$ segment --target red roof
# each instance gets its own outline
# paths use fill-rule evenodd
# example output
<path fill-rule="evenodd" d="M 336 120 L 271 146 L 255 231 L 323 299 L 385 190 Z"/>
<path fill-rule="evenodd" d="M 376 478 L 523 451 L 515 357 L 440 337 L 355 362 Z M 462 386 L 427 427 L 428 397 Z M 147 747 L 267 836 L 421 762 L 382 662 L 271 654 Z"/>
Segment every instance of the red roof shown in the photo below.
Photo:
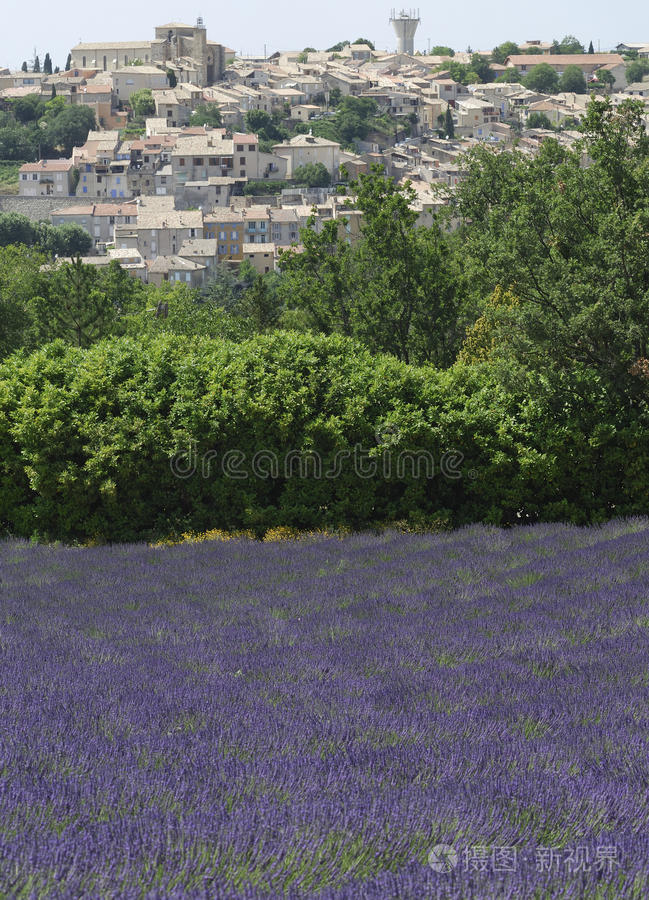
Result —
<path fill-rule="evenodd" d="M 31 173 L 41 171 L 54 171 L 65 172 L 74 166 L 71 159 L 57 159 L 55 160 L 43 160 L 33 163 L 26 163 L 21 166 L 18 172 L 25 173 Z"/>

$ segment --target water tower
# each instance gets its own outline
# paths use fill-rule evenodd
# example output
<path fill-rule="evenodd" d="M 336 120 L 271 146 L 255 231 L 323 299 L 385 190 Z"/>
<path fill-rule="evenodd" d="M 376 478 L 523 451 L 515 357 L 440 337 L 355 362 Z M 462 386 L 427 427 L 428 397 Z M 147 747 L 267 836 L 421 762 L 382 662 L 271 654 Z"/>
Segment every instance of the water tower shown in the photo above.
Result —
<path fill-rule="evenodd" d="M 412 55 L 414 52 L 414 36 L 420 22 L 419 9 L 415 10 L 411 9 L 407 12 L 402 9 L 397 17 L 395 8 L 393 8 L 391 12 L 390 22 L 393 27 L 397 37 L 397 52 Z"/>

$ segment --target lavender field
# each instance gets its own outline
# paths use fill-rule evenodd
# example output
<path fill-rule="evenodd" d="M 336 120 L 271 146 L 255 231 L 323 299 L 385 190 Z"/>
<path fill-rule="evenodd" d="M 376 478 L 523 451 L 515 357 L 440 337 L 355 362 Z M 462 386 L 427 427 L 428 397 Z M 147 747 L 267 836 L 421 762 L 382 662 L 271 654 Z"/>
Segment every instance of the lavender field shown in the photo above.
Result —
<path fill-rule="evenodd" d="M 505 531 L 477 526 L 443 535 L 382 534 L 276 543 L 237 540 L 154 548 L 143 545 L 78 548 L 0 542 L 0 897 L 175 897 L 464 898 L 643 898 L 649 895 L 649 521 L 637 519 L 593 528 L 542 526 Z"/>

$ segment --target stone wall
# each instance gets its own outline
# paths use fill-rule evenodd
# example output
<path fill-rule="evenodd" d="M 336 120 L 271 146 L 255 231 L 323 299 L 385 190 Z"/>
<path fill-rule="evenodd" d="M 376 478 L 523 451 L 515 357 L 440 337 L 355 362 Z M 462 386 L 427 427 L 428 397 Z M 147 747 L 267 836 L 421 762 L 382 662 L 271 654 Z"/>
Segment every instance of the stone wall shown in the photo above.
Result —
<path fill-rule="evenodd" d="M 26 216 L 33 221 L 43 221 L 50 222 L 50 213 L 55 209 L 77 205 L 84 201 L 77 197 L 53 197 L 43 196 L 31 197 L 14 195 L 0 194 L 0 212 L 4 213 L 15 212 Z"/>

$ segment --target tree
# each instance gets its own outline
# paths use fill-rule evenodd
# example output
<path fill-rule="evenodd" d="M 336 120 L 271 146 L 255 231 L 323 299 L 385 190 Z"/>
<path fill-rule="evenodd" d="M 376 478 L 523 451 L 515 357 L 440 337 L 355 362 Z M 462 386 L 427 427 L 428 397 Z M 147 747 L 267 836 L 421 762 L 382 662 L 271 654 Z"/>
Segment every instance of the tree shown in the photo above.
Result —
<path fill-rule="evenodd" d="M 530 90 L 550 94 L 557 92 L 559 79 L 555 70 L 548 63 L 542 63 L 533 67 L 529 73 L 524 79 L 524 85 Z"/>
<path fill-rule="evenodd" d="M 578 65 L 568 65 L 564 70 L 559 80 L 559 90 L 563 92 L 573 92 L 579 94 L 583 94 L 587 92 L 587 87 L 585 78 L 582 71 Z"/>
<path fill-rule="evenodd" d="M 211 127 L 221 127 L 223 123 L 221 113 L 217 103 L 200 104 L 193 112 L 190 118 L 190 125 L 207 125 Z"/>
<path fill-rule="evenodd" d="M 21 71 L 26 72 L 28 71 L 28 68 L 26 60 L 25 62 L 24 60 L 21 66 Z"/>
<path fill-rule="evenodd" d="M 92 246 L 92 238 L 86 230 L 77 224 L 73 223 L 59 226 L 54 226 L 43 224 L 39 226 L 38 247 L 52 257 L 71 257 L 84 255 L 88 253 Z"/>
<path fill-rule="evenodd" d="M 520 52 L 518 45 L 511 41 L 506 41 L 493 49 L 491 56 L 492 62 L 502 65 L 509 56 L 521 53 Z"/>
<path fill-rule="evenodd" d="M 455 55 L 455 51 L 450 47 L 442 45 L 436 45 L 430 51 L 431 55 L 452 57 Z"/>
<path fill-rule="evenodd" d="M 68 53 L 68 55 L 66 59 L 65 70 L 66 72 L 71 70 L 72 60 L 71 53 Z"/>
<path fill-rule="evenodd" d="M 49 52 L 47 52 L 44 59 L 43 68 L 43 73 L 50 75 L 52 74 L 52 64 Z"/>
<path fill-rule="evenodd" d="M 38 295 L 43 289 L 45 277 L 41 269 L 46 260 L 37 250 L 11 242 L 9 246 L 0 246 L 0 360 L 28 342 L 27 336 L 30 325 L 28 304 L 32 297 Z M 0 220 L 12 214 L 4 214 Z M 4 231 L 0 223 L 0 234 Z"/>
<path fill-rule="evenodd" d="M 36 73 L 40 73 L 41 70 L 39 57 L 40 56 L 36 55 L 34 60 L 33 67 L 33 72 Z"/>
<path fill-rule="evenodd" d="M 649 73 L 649 60 L 645 59 L 637 59 L 629 64 L 626 68 L 626 75 L 627 83 L 629 84 L 643 81 L 646 74 Z M 599 78 L 600 72 L 596 73 Z"/>
<path fill-rule="evenodd" d="M 328 48 L 326 52 L 339 53 L 344 49 L 344 47 L 349 45 L 350 41 L 342 41 Z"/>
<path fill-rule="evenodd" d="M 553 130 L 553 126 L 550 120 L 546 114 L 538 111 L 532 111 L 528 116 L 526 124 L 529 129 L 546 129 Z"/>
<path fill-rule="evenodd" d="M 597 82 L 603 86 L 609 91 L 615 86 L 615 77 L 609 69 L 601 68 L 595 72 Z"/>
<path fill-rule="evenodd" d="M 281 306 L 276 296 L 269 288 L 265 276 L 257 275 L 252 286 L 243 295 L 240 306 L 240 314 L 249 321 L 254 332 L 261 333 L 271 330 L 277 325 L 281 312 Z"/>
<path fill-rule="evenodd" d="M 110 331 L 110 326 L 116 316 L 116 311 L 107 295 L 99 289 L 97 268 L 83 264 L 81 258 L 77 257 L 70 263 L 62 263 L 53 273 L 45 296 L 35 296 L 29 305 L 36 333 L 41 341 L 49 341 L 61 338 L 78 347 L 88 347 L 96 340 Z"/>
<path fill-rule="evenodd" d="M 499 76 L 496 79 L 497 82 L 510 83 L 519 83 L 521 78 L 520 72 L 518 68 L 513 66 L 511 67 L 507 67 L 505 71 Z"/>
<path fill-rule="evenodd" d="M 176 87 L 177 83 L 177 78 L 173 70 L 167 68 L 166 72 L 167 78 L 169 85 L 172 89 Z"/>
<path fill-rule="evenodd" d="M 368 39 L 364 38 L 358 38 L 352 43 L 357 44 L 363 44 L 369 47 L 371 51 L 375 51 L 375 46 L 373 42 Z"/>
<path fill-rule="evenodd" d="M 566 35 L 558 44 L 555 43 L 557 47 L 556 52 L 560 54 L 584 54 L 584 45 L 573 35 Z"/>
<path fill-rule="evenodd" d="M 90 130 L 96 128 L 96 123 L 93 111 L 85 106 L 76 105 L 74 106 L 66 106 L 56 117 L 53 121 L 50 128 L 52 139 L 55 145 L 60 145 L 67 157 L 71 157 L 73 148 L 84 144 Z"/>
<path fill-rule="evenodd" d="M 287 130 L 277 126 L 270 114 L 262 110 L 250 110 L 246 112 L 244 121 L 247 129 L 252 133 L 257 134 L 261 141 L 276 143 L 282 141 L 288 134 Z"/>
<path fill-rule="evenodd" d="M 29 94 L 13 101 L 12 108 L 17 121 L 23 124 L 36 121 L 41 118 L 45 110 L 45 104 L 39 94 Z"/>
<path fill-rule="evenodd" d="M 332 108 L 336 108 L 342 103 L 343 97 L 342 91 L 339 88 L 335 87 L 330 90 L 329 95 L 329 106 Z"/>
<path fill-rule="evenodd" d="M 4 247 L 10 245 L 24 245 L 31 246 L 34 242 L 35 233 L 33 224 L 29 218 L 21 214 L 15 213 L 0 213 L 0 247 Z"/>
<path fill-rule="evenodd" d="M 56 85 L 53 83 L 52 85 L 50 99 L 52 99 L 56 98 L 57 94 L 56 89 Z"/>
<path fill-rule="evenodd" d="M 363 213 L 360 238 L 350 244 L 341 220 L 325 220 L 317 233 L 313 217 L 301 234 L 303 252 L 285 251 L 280 256 L 281 277 L 279 292 L 287 307 L 297 306 L 306 312 L 313 328 L 326 333 L 337 332 L 361 339 L 372 351 L 392 353 L 404 361 L 427 360 L 442 365 L 452 360 L 464 329 L 457 326 L 457 310 L 449 270 L 449 255 L 439 228 L 416 228 L 417 212 L 411 207 L 415 194 L 410 186 L 400 187 L 375 167 L 370 175 L 363 175 L 352 185 L 355 195 L 354 206 Z"/>
<path fill-rule="evenodd" d="M 310 187 L 324 187 L 329 185 L 331 181 L 331 177 L 329 172 L 322 162 L 316 163 L 308 163 L 297 167 L 293 176 L 293 181 L 298 184 L 304 184 Z"/>
<path fill-rule="evenodd" d="M 455 212 L 463 222 L 458 233 L 466 263 L 465 278 L 484 297 L 499 285 L 512 291 L 520 301 L 502 324 L 503 353 L 538 372 L 554 371 L 574 383 L 575 373 L 587 367 L 599 379 L 602 390 L 636 397 L 640 382 L 629 372 L 637 360 L 649 358 L 649 257 L 645 251 L 649 224 L 649 138 L 645 132 L 643 103 L 627 99 L 615 109 L 609 98 L 591 101 L 582 123 L 583 141 L 573 149 L 562 148 L 555 140 L 544 140 L 535 158 L 516 151 L 495 153 L 484 147 L 473 148 L 464 160 L 465 179 L 458 187 Z M 592 164 L 583 167 L 583 154 L 589 157 Z"/>
<path fill-rule="evenodd" d="M 154 115 L 156 109 L 151 90 L 145 88 L 131 94 L 129 102 L 135 118 L 143 118 Z"/>
<path fill-rule="evenodd" d="M 445 134 L 448 139 L 452 139 L 455 137 L 454 126 L 454 122 L 450 106 L 447 106 L 444 119 L 444 128 Z"/>
<path fill-rule="evenodd" d="M 594 48 L 592 40 L 591 40 L 589 44 L 588 50 L 588 54 L 594 54 Z"/>
<path fill-rule="evenodd" d="M 298 253 L 292 250 L 281 250 L 279 263 L 282 276 L 280 284 L 280 295 L 288 306 L 295 306 L 305 310 L 314 329 L 326 333 L 338 332 L 347 335 L 352 335 L 353 274 L 352 249 L 341 236 L 337 222 L 333 220 L 324 220 L 318 233 L 315 228 L 316 217 L 312 216 L 307 223 L 307 227 L 301 230 L 301 240 L 303 252 Z"/>

